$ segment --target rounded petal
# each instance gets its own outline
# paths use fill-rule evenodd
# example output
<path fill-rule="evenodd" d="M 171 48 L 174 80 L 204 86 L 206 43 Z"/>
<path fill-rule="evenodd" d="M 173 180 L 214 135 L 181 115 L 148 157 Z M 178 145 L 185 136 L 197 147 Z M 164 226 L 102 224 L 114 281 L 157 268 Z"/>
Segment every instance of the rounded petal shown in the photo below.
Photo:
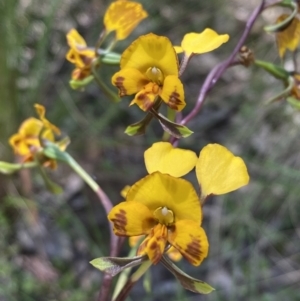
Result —
<path fill-rule="evenodd" d="M 138 255 L 142 255 L 147 254 L 149 258 L 152 262 L 153 264 L 157 264 L 160 260 L 164 252 L 165 247 L 167 242 L 168 230 L 166 226 L 161 224 L 157 224 L 151 231 L 150 233 L 141 244 L 138 249 L 137 254 Z"/>
<path fill-rule="evenodd" d="M 135 97 L 130 104 L 130 105 L 137 104 L 141 110 L 146 111 L 147 111 L 152 108 L 156 100 L 160 89 L 158 85 L 150 82 L 145 86 L 144 87 L 140 92 L 135 95 Z"/>
<path fill-rule="evenodd" d="M 196 266 L 200 265 L 203 259 L 207 257 L 208 251 L 209 246 L 207 237 L 205 232 L 203 228 L 199 226 L 196 222 L 188 220 L 181 220 L 176 222 L 173 229 L 168 232 L 168 239 L 169 243 L 173 246 L 192 264 Z"/>
<path fill-rule="evenodd" d="M 172 109 L 178 111 L 180 111 L 184 108 L 186 104 L 184 98 L 184 92 L 183 85 L 178 77 L 174 75 L 171 75 L 166 77 L 164 81 L 162 90 L 160 94 L 161 97 L 166 104 Z"/>
<path fill-rule="evenodd" d="M 178 61 L 176 53 L 174 49 L 170 40 L 166 37 L 162 36 L 158 36 L 151 33 L 146 35 L 141 36 L 137 39 L 123 52 L 120 63 L 121 69 L 128 68 L 132 68 L 140 70 L 144 75 L 149 67 L 155 67 L 161 70 L 161 71 L 165 77 L 169 75 L 174 75 L 178 76 Z"/>
<path fill-rule="evenodd" d="M 121 203 L 112 208 L 112 209 L 108 215 L 108 219 L 114 224 L 113 230 L 116 235 L 125 236 L 135 236 L 144 234 L 148 234 L 153 226 L 155 225 L 155 221 L 152 213 L 146 206 L 141 203 L 137 202 L 121 202 Z"/>
<path fill-rule="evenodd" d="M 198 158 L 196 154 L 192 151 L 178 148 L 174 148 L 169 142 L 157 142 L 145 151 L 144 156 L 146 168 L 149 174 L 158 171 L 162 173 L 168 174 L 174 177 L 181 177 L 191 171 L 195 166 Z"/>
<path fill-rule="evenodd" d="M 73 28 L 73 29 L 70 30 L 66 36 L 68 44 L 70 48 L 75 49 L 85 48 L 87 45 L 85 41 L 81 35 L 79 34 L 77 30 Z"/>
<path fill-rule="evenodd" d="M 142 89 L 149 81 L 139 70 L 131 68 L 126 68 L 114 74 L 112 78 L 112 84 L 118 88 L 119 90 L 119 96 L 131 95 L 136 93 Z"/>
<path fill-rule="evenodd" d="M 249 183 L 249 177 L 246 166 L 243 160 L 239 157 L 234 156 L 227 148 L 218 144 L 209 144 L 202 149 L 196 165 L 196 172 L 197 178 L 202 190 L 202 197 L 212 194 L 218 195 L 227 193 L 237 189 Z"/>
<path fill-rule="evenodd" d="M 176 178 L 166 174 L 162 174 L 159 172 L 155 172 L 143 178 L 134 184 L 128 192 L 126 200 L 129 202 L 140 202 L 149 208 L 152 213 L 158 208 L 165 207 L 173 212 L 175 220 L 176 221 L 183 219 L 193 220 L 199 224 L 201 223 L 202 217 L 202 213 L 198 196 L 191 183 L 181 178 Z"/>
<path fill-rule="evenodd" d="M 212 51 L 213 50 L 220 47 L 221 45 L 229 40 L 229 34 L 219 35 L 213 30 L 208 28 L 203 31 L 204 32 L 198 33 L 189 33 L 185 35 L 182 41 L 181 46 L 186 54 L 188 56 L 194 53 L 195 54 L 200 54 Z"/>
<path fill-rule="evenodd" d="M 107 31 L 110 32 L 116 30 L 116 39 L 121 40 L 125 39 L 132 31 L 142 20 L 148 16 L 146 11 L 144 11 L 142 5 L 136 2 L 128 1 L 114 1 L 108 8 L 105 14 L 104 19 L 104 24 Z"/>
<path fill-rule="evenodd" d="M 19 134 L 20 134 L 25 137 L 28 136 L 38 136 L 43 126 L 43 122 L 35 118 L 28 118 L 22 123 L 19 129 Z"/>

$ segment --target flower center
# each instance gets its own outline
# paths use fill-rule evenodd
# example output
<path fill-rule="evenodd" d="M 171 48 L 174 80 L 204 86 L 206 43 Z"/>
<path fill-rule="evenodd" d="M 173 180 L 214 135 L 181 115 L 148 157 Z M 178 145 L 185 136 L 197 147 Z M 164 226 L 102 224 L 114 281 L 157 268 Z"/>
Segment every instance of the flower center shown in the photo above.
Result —
<path fill-rule="evenodd" d="M 160 207 L 155 210 L 154 212 L 154 216 L 160 224 L 166 225 L 167 226 L 171 225 L 174 221 L 174 216 L 173 212 L 166 207 L 164 206 L 165 207 Z"/>
<path fill-rule="evenodd" d="M 162 71 L 158 68 L 154 66 L 147 69 L 146 74 L 146 75 L 150 81 L 151 81 L 158 84 L 158 85 L 162 85 L 164 78 Z"/>

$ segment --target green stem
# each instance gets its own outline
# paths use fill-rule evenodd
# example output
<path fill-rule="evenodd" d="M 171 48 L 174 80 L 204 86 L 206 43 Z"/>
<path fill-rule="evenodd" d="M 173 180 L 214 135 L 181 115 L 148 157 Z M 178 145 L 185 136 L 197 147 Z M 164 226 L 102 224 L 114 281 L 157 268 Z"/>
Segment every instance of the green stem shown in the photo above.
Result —
<path fill-rule="evenodd" d="M 106 86 L 106 85 L 101 79 L 97 73 L 96 66 L 98 62 L 98 60 L 95 60 L 92 64 L 92 72 L 96 81 L 100 88 L 108 98 L 112 101 L 116 103 L 120 101 L 120 99 L 118 95 Z"/>
<path fill-rule="evenodd" d="M 99 56 L 98 50 L 101 46 L 107 36 L 107 33 L 105 29 L 100 33 L 100 34 L 95 47 L 95 55 L 98 56 Z"/>
<path fill-rule="evenodd" d="M 128 278 L 130 272 L 132 268 L 127 268 L 121 273 L 119 277 L 116 285 L 115 288 L 112 299 L 113 300 L 119 295 L 124 286 L 124 285 Z M 129 251 L 128 257 L 134 257 L 136 254 L 138 246 L 139 248 L 140 243 L 138 242 L 132 249 L 131 247 L 130 253 Z"/>
<path fill-rule="evenodd" d="M 176 112 L 176 111 L 171 109 L 171 108 L 168 107 L 167 110 L 167 117 L 170 121 L 175 122 Z M 165 131 L 164 130 L 163 138 L 162 136 L 162 141 L 169 141 L 170 137 L 171 137 L 170 133 L 169 133 Z"/>
<path fill-rule="evenodd" d="M 113 301 L 124 301 L 128 295 L 130 291 L 135 284 L 144 274 L 149 268 L 152 264 L 153 263 L 149 260 L 148 260 L 141 265 L 136 272 L 132 274 L 132 275 L 125 285 L 120 293 L 115 300 L 114 298 Z"/>

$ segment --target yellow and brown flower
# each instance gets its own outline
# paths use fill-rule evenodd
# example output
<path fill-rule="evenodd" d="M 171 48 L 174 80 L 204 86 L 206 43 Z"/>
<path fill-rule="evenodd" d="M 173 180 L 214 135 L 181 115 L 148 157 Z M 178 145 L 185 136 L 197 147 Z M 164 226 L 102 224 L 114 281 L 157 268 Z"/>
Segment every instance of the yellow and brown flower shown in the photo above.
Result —
<path fill-rule="evenodd" d="M 119 90 L 119 95 L 122 96 L 136 94 L 130 105 L 137 104 L 143 111 L 148 111 L 158 99 L 159 97 L 171 108 L 177 111 L 181 111 L 185 106 L 183 85 L 178 77 L 179 72 L 177 56 L 170 40 L 166 37 L 156 35 L 151 33 L 140 37 L 136 40 L 123 52 L 120 64 L 121 70 L 112 76 L 112 82 Z"/>

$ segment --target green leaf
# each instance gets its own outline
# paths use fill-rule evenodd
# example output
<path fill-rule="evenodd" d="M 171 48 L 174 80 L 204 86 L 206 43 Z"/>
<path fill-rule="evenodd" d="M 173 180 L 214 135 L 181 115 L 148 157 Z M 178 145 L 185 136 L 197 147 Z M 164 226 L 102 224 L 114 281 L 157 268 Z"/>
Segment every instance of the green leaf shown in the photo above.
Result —
<path fill-rule="evenodd" d="M 31 168 L 36 166 L 38 165 L 34 162 L 32 162 L 21 164 L 17 164 L 1 161 L 0 162 L 0 173 L 7 174 L 11 174 L 15 172 L 21 170 L 19 169 Z"/>
<path fill-rule="evenodd" d="M 187 137 L 191 135 L 193 132 L 186 127 L 184 126 L 171 121 L 167 118 L 153 109 L 152 108 L 150 112 L 158 119 L 164 130 L 173 136 L 177 138 Z"/>
<path fill-rule="evenodd" d="M 130 125 L 126 128 L 125 133 L 130 136 L 133 136 L 140 135 L 144 134 L 148 125 L 153 118 L 153 115 L 149 113 L 147 113 L 147 114 L 143 119 L 136 123 Z"/>
<path fill-rule="evenodd" d="M 277 65 L 264 61 L 258 60 L 256 60 L 254 61 L 255 65 L 256 65 L 262 68 L 266 71 L 272 75 L 276 78 L 287 81 L 290 76 L 290 73 L 283 68 Z"/>
<path fill-rule="evenodd" d="M 93 265 L 93 266 L 101 271 L 102 271 L 111 275 L 111 276 L 115 276 L 116 275 L 125 269 L 139 265 L 143 262 L 148 260 L 147 256 L 145 254 L 144 256 L 126 257 L 122 258 L 118 257 L 103 257 L 97 258 L 89 262 Z"/>
<path fill-rule="evenodd" d="M 162 264 L 176 277 L 184 288 L 193 292 L 198 293 L 204 294 L 208 294 L 215 290 L 215 289 L 208 284 L 202 281 L 192 277 L 185 273 L 180 269 L 165 255 L 164 255 L 161 260 Z"/>

